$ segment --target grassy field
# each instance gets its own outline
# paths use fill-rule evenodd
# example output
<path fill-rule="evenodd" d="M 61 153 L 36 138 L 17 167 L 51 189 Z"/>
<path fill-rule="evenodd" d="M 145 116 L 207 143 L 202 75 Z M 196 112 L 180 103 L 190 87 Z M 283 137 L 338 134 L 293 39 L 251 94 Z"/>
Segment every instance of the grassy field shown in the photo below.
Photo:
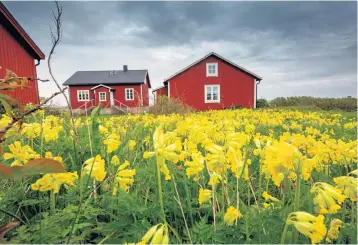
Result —
<path fill-rule="evenodd" d="M 79 117 L 74 120 L 75 128 L 68 116 L 61 117 L 47 116 L 41 111 L 27 118 L 25 123 L 7 131 L 7 141 L 2 143 L 0 207 L 0 225 L 6 227 L 0 233 L 0 241 L 10 243 L 134 243 L 144 244 L 219 243 L 357 243 L 357 121 L 355 113 L 312 111 L 308 108 L 212 111 L 182 115 L 141 115 L 99 116 L 99 107 L 88 117 Z M 0 129 L 11 119 L 3 115 L 0 121 Z"/>

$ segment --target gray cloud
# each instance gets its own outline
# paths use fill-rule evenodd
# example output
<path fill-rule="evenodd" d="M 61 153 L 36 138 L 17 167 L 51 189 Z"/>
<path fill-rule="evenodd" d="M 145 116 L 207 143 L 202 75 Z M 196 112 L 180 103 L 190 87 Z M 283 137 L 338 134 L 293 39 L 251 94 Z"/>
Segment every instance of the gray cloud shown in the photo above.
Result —
<path fill-rule="evenodd" d="M 123 64 L 128 64 L 130 68 L 137 69 L 148 68 L 154 87 L 160 86 L 163 79 L 169 76 L 210 52 L 214 51 L 240 65 L 262 76 L 264 80 L 259 86 L 259 97 L 272 98 L 277 96 L 306 95 L 337 97 L 351 95 L 356 96 L 357 86 L 357 2 L 352 2 L 61 2 L 64 10 L 63 21 L 63 40 L 57 51 L 53 65 L 58 78 L 63 82 L 77 70 L 120 69 Z M 24 28 L 45 53 L 52 47 L 48 27 L 52 22 L 52 11 L 54 4 L 50 2 L 5 2 L 5 4 Z M 47 95 L 56 90 L 52 83 L 40 84 L 40 94 Z M 40 77 L 49 77 L 44 61 L 37 71 Z"/>

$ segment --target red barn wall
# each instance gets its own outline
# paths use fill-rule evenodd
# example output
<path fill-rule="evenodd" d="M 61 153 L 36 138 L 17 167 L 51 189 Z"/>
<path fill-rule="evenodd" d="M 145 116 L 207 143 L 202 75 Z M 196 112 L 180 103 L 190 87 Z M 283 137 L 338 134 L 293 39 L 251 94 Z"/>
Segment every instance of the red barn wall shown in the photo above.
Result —
<path fill-rule="evenodd" d="M 33 104 L 39 104 L 39 99 L 37 79 L 36 68 L 34 59 L 13 37 L 0 23 L 0 65 L 3 69 L 0 69 L 0 79 L 4 78 L 7 69 L 13 71 L 17 76 L 22 77 L 29 77 L 33 79 L 28 82 L 28 88 L 18 88 L 12 91 L 1 91 L 1 93 L 8 95 L 14 98 L 22 104 L 32 103 Z"/>
<path fill-rule="evenodd" d="M 80 107 L 82 108 L 80 109 L 85 109 L 86 106 L 88 108 L 95 105 L 94 101 L 95 97 L 93 90 L 90 89 L 95 86 L 69 86 L 69 90 L 70 104 L 72 109 L 76 109 Z M 78 101 L 77 92 L 79 90 L 89 90 L 89 96 L 90 102 L 86 101 Z"/>
<path fill-rule="evenodd" d="M 156 97 L 163 96 L 167 96 L 168 91 L 167 88 L 168 87 L 163 87 L 161 88 L 156 90 L 155 93 L 156 93 Z"/>
<path fill-rule="evenodd" d="M 142 88 L 143 100 L 143 105 L 144 107 L 149 106 L 149 85 L 148 87 L 149 82 L 148 75 L 146 76 L 146 80 L 145 84 L 142 84 Z"/>
<path fill-rule="evenodd" d="M 106 85 L 115 90 L 113 94 L 114 102 L 115 105 L 120 106 L 120 102 L 130 107 L 139 107 L 141 103 L 140 97 L 141 95 L 141 86 L 143 85 L 142 90 L 143 96 L 146 90 L 144 84 L 141 85 Z M 110 98 L 109 89 L 105 87 L 99 87 L 95 89 L 96 97 L 94 91 L 90 89 L 97 85 L 85 85 L 83 86 L 69 86 L 69 94 L 71 107 L 74 109 L 81 107 L 81 109 L 85 109 L 84 108 L 85 101 L 78 101 L 77 94 L 77 90 L 89 90 L 90 100 L 93 100 L 87 103 L 87 107 L 90 107 L 91 105 L 96 106 L 99 104 L 99 92 L 106 92 L 106 99 L 108 103 L 102 102 L 102 107 L 110 107 Z M 134 88 L 134 100 L 125 100 L 125 88 Z M 149 99 L 143 104 L 149 104 Z M 146 94 L 148 95 L 148 91 Z"/>
<path fill-rule="evenodd" d="M 110 93 L 108 88 L 104 87 L 99 87 L 93 90 L 92 90 L 95 95 L 95 105 L 97 105 L 101 103 L 101 107 L 104 108 L 109 108 L 110 106 Z M 105 92 L 106 94 L 106 101 L 100 101 L 99 98 L 99 93 L 101 92 Z"/>
<path fill-rule="evenodd" d="M 169 80 L 169 89 L 170 97 L 179 99 L 188 105 L 198 110 L 222 109 L 234 106 L 242 106 L 248 108 L 254 108 L 254 90 L 255 82 L 254 78 L 241 71 L 229 64 L 215 57 L 208 57 L 208 58 L 195 65 L 182 73 Z M 220 103 L 205 103 L 205 85 L 220 85 Z M 218 63 L 218 77 L 206 77 L 206 63 L 210 63 L 213 62 Z"/>

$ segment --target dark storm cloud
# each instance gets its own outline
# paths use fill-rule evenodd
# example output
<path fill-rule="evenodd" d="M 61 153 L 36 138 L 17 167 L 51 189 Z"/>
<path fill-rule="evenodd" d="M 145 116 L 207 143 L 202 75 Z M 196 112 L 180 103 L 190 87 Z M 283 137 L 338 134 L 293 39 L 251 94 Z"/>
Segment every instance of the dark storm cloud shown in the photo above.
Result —
<path fill-rule="evenodd" d="M 63 39 L 56 55 L 58 74 L 64 80 L 77 70 L 84 69 L 115 69 L 126 63 L 132 67 L 149 69 L 154 86 L 158 86 L 167 77 L 210 52 L 214 51 L 265 78 L 259 88 L 259 96 L 270 98 L 277 96 L 293 95 L 338 96 L 356 95 L 357 85 L 356 81 L 357 71 L 357 2 L 351 2 L 61 2 L 63 9 Z M 5 4 L 28 33 L 45 52 L 49 50 L 51 43 L 49 32 L 54 6 L 53 2 L 5 2 Z M 45 67 L 40 67 L 39 74 L 46 76 Z M 49 92 L 53 88 L 45 87 Z"/>

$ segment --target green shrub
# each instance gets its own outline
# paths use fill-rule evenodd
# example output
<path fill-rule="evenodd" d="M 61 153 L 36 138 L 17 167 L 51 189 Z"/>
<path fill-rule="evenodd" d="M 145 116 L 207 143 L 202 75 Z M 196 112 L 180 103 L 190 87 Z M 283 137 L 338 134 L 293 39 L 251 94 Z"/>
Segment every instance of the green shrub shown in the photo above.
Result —
<path fill-rule="evenodd" d="M 256 108 L 265 108 L 269 106 L 268 101 L 265 99 L 258 99 L 256 102 Z"/>
<path fill-rule="evenodd" d="M 357 111 L 357 98 L 349 98 L 351 97 L 343 98 L 318 98 L 307 96 L 295 96 L 291 97 L 278 97 L 270 101 L 269 104 L 272 107 L 278 107 L 301 106 L 313 106 L 323 110 L 334 110 L 353 111 Z"/>
<path fill-rule="evenodd" d="M 149 107 L 148 112 L 149 113 L 158 115 L 159 114 L 170 114 L 174 113 L 179 114 L 184 114 L 192 112 L 193 110 L 190 106 L 186 105 L 181 101 L 177 99 L 170 98 L 166 96 L 159 96 L 156 100 L 155 104 L 154 105 Z"/>

